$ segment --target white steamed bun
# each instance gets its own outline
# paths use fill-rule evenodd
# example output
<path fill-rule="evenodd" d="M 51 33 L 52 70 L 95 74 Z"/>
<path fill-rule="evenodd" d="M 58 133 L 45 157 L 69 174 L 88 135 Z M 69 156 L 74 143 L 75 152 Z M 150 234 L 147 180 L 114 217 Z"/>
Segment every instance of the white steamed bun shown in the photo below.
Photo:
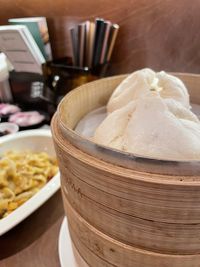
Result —
<path fill-rule="evenodd" d="M 136 100 L 132 101 L 127 104 L 123 100 L 123 106 L 121 102 L 119 108 L 109 114 L 96 130 L 93 139 L 97 143 L 117 149 L 145 157 L 145 156 L 158 159 L 183 160 L 189 160 L 200 159 L 200 122 L 196 116 L 188 108 L 189 104 L 188 101 L 187 92 L 180 82 L 176 79 L 172 82 L 177 84 L 177 93 L 171 89 L 170 90 L 166 89 L 164 96 L 170 95 L 170 93 L 174 93 L 174 99 L 166 98 L 168 99 L 162 98 L 162 95 L 156 91 L 150 91 Z M 146 90 L 146 84 L 149 84 L 151 73 L 151 71 L 146 69 L 145 72 L 147 72 L 146 78 L 142 81 L 142 90 Z M 167 80 L 166 75 L 162 72 L 157 75 L 164 77 L 158 86 L 165 86 L 167 82 L 170 86 L 171 81 Z M 137 95 L 138 91 L 136 87 L 134 95 L 131 88 L 130 90 L 126 90 L 134 96 Z M 182 100 L 179 102 L 176 100 Z"/>
<path fill-rule="evenodd" d="M 110 99 L 107 105 L 107 110 L 109 113 L 124 106 L 130 102 L 130 101 L 135 100 L 144 95 L 148 93 L 150 89 L 158 91 L 162 98 L 172 98 L 181 103 L 185 108 L 190 108 L 189 100 L 189 96 L 186 88 L 182 81 L 178 78 L 167 73 L 163 71 L 157 73 L 150 69 L 147 68 L 140 70 L 134 72 L 125 79 L 119 85 L 112 94 Z"/>

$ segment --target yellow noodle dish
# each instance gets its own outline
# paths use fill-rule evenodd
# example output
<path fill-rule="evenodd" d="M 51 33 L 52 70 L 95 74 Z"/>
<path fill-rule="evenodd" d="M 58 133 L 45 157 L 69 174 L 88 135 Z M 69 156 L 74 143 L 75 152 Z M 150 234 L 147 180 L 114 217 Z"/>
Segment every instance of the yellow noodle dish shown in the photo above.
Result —
<path fill-rule="evenodd" d="M 7 151 L 0 159 L 0 219 L 5 217 L 21 205 L 30 198 L 36 193 L 58 172 L 58 168 L 56 159 L 49 156 L 46 152 L 42 152 L 38 153 L 29 151 Z"/>

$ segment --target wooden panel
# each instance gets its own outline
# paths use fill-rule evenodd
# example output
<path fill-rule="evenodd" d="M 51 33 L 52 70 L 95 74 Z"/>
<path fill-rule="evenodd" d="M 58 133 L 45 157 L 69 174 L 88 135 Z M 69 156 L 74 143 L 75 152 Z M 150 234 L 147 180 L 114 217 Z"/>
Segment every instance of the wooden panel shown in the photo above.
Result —
<path fill-rule="evenodd" d="M 101 16 L 114 22 L 119 23 L 121 27 L 112 59 L 112 66 L 111 73 L 126 73 L 145 66 L 149 66 L 157 70 L 162 69 L 169 71 L 192 72 L 198 73 L 200 68 L 200 54 L 199 50 L 200 44 L 199 32 L 200 24 L 200 18 L 199 13 L 200 5 L 200 1 L 196 0 L 191 1 L 187 0 L 178 1 L 168 0 L 163 1 L 159 0 L 145 1 L 147 0 L 112 0 L 108 1 L 104 0 L 95 1 L 69 0 L 59 0 L 55 1 L 49 0 L 42 1 L 38 0 L 31 1 L 21 0 L 1 0 L 0 19 L 0 23 L 4 25 L 9 17 L 36 16 L 46 16 L 48 20 L 51 41 L 53 46 L 54 58 L 70 55 L 71 51 L 68 34 L 68 28 L 75 22 Z"/>

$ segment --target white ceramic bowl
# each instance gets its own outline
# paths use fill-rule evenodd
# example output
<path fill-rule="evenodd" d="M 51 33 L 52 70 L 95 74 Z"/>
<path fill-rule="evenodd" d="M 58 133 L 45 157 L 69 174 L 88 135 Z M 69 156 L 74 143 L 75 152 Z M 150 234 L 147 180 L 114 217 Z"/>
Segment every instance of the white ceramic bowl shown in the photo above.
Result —
<path fill-rule="evenodd" d="M 5 152 L 9 150 L 15 150 L 21 151 L 25 150 L 38 151 L 44 151 L 51 156 L 56 156 L 54 148 L 50 130 L 28 130 L 30 131 L 25 131 L 5 136 L 0 138 L 0 156 Z M 0 236 L 15 226 L 28 216 L 38 208 L 52 196 L 60 187 L 60 177 L 59 173 L 53 177 L 43 188 L 32 197 L 6 217 L 0 220 Z"/>
<path fill-rule="evenodd" d="M 19 126 L 17 124 L 9 122 L 2 122 L 4 123 L 0 123 L 0 132 L 9 131 L 9 134 L 11 134 L 15 133 L 19 131 Z"/>

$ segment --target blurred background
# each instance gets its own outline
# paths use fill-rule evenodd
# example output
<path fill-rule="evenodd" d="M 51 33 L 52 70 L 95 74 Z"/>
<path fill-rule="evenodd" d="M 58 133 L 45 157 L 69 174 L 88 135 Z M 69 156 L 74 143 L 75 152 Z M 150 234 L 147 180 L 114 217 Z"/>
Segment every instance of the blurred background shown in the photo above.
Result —
<path fill-rule="evenodd" d="M 8 17 L 45 16 L 48 23 L 50 38 L 54 58 L 59 58 L 71 55 L 71 48 L 69 34 L 69 29 L 74 23 L 98 17 L 111 20 L 120 25 L 120 29 L 113 53 L 109 70 L 109 74 L 115 74 L 132 72 L 136 69 L 148 66 L 156 70 L 163 69 L 167 71 L 189 72 L 198 73 L 200 68 L 200 40 L 199 36 L 200 20 L 199 12 L 200 8 L 200 0 L 195 0 L 191 1 L 187 0 L 180 0 L 176 1 L 170 0 L 112 0 L 108 1 L 104 0 L 92 1 L 72 0 L 59 0 L 55 1 L 49 0 L 35 0 L 31 1 L 21 0 L 1 0 L 0 19 L 0 24 L 7 24 Z"/>

